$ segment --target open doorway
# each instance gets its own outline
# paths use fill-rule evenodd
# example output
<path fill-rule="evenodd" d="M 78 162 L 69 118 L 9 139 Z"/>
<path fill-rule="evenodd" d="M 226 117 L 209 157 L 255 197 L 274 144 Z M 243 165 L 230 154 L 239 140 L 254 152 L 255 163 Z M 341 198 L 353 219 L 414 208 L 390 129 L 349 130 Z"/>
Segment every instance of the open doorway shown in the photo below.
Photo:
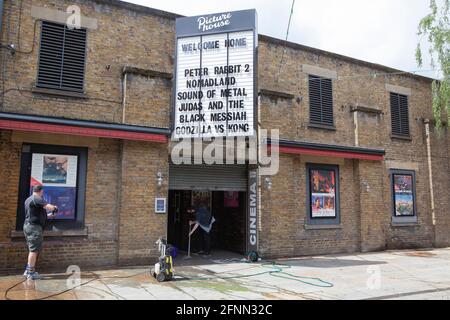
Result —
<path fill-rule="evenodd" d="M 192 207 L 196 208 L 201 199 L 207 204 L 216 221 L 211 230 L 211 250 L 223 250 L 237 253 L 244 254 L 246 250 L 246 222 L 247 192 L 241 191 L 204 191 L 182 190 L 169 190 L 168 227 L 168 242 L 176 247 L 180 250 L 187 251 L 188 245 L 189 220 L 195 220 L 195 216 L 188 214 L 188 209 Z M 191 252 L 198 252 L 201 248 L 201 243 L 200 230 L 198 230 L 191 236 Z"/>

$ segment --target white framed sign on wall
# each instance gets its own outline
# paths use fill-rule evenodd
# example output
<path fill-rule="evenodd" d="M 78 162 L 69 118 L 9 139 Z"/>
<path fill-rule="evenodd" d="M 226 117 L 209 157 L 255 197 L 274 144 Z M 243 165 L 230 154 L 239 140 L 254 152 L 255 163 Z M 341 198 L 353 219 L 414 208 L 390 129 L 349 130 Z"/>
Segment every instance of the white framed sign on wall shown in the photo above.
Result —
<path fill-rule="evenodd" d="M 155 213 L 160 213 L 158 214 L 166 213 L 166 198 L 155 198 Z"/>
<path fill-rule="evenodd" d="M 257 19 L 255 10 L 238 11 L 176 19 L 176 50 L 175 83 L 173 96 L 172 129 L 172 138 L 200 138 L 236 136 L 253 136 L 255 132 L 255 120 L 257 116 L 256 99 L 257 33 L 256 29 Z"/>

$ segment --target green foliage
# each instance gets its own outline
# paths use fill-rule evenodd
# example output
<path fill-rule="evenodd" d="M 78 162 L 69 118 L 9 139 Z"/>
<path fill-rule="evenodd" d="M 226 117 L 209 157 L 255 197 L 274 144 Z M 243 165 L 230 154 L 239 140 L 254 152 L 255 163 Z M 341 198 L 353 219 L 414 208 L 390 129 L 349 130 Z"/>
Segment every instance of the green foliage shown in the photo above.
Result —
<path fill-rule="evenodd" d="M 430 0 L 430 8 L 431 12 L 420 21 L 418 28 L 418 34 L 422 38 L 427 35 L 427 40 L 430 45 L 429 51 L 431 58 L 431 64 L 434 69 L 437 66 L 442 73 L 442 79 L 433 81 L 432 86 L 432 107 L 437 129 L 441 129 L 443 124 L 441 116 L 445 110 L 447 114 L 447 123 L 450 123 L 450 21 L 450 0 L 443 0 L 438 3 L 434 0 Z M 422 67 L 423 62 L 422 55 L 422 51 L 419 40 L 416 51 L 416 60 L 419 67 Z"/>

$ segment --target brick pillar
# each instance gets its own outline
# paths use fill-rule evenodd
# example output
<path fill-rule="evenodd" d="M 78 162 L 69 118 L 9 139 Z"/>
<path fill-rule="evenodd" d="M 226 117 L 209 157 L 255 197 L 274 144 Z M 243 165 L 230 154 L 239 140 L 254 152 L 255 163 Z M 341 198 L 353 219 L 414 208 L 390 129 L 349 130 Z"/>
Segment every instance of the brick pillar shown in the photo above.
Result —
<path fill-rule="evenodd" d="M 167 234 L 167 214 L 155 214 L 154 205 L 155 197 L 168 197 L 168 153 L 166 144 L 130 141 L 123 141 L 121 163 L 121 190 L 119 199 L 120 203 L 118 238 L 118 263 L 122 265 L 127 264 L 148 264 L 154 262 L 158 255 L 155 243 L 158 238 Z M 157 173 L 159 169 L 163 175 L 163 187 L 157 188 Z"/>
<path fill-rule="evenodd" d="M 436 247 L 446 247 L 450 246 L 450 131 L 447 127 L 440 136 L 437 133 L 431 134 L 431 144 L 433 184 L 435 203 L 436 225 L 435 231 L 436 235 L 434 241 Z"/>
<path fill-rule="evenodd" d="M 383 180 L 384 174 L 382 162 L 359 160 L 356 164 L 356 168 L 359 178 L 360 225 L 361 239 L 360 247 L 362 252 L 381 250 L 386 250 L 386 245 L 385 234 L 386 228 L 389 224 L 389 216 L 386 211 L 385 204 L 386 199 L 383 199 Z"/>

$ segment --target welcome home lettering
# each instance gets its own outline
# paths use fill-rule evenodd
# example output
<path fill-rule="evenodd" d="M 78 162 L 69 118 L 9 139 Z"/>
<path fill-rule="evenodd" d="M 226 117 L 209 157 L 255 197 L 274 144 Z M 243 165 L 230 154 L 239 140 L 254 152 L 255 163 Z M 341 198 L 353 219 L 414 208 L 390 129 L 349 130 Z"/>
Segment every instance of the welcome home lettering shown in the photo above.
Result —
<path fill-rule="evenodd" d="M 191 43 L 182 44 L 181 47 L 183 52 L 187 53 L 188 52 L 193 52 L 205 50 L 218 49 L 220 48 L 220 40 L 211 40 L 209 41 L 203 41 Z M 247 47 L 247 42 L 246 38 L 237 38 L 235 39 L 225 39 L 223 44 L 225 48 Z"/>

